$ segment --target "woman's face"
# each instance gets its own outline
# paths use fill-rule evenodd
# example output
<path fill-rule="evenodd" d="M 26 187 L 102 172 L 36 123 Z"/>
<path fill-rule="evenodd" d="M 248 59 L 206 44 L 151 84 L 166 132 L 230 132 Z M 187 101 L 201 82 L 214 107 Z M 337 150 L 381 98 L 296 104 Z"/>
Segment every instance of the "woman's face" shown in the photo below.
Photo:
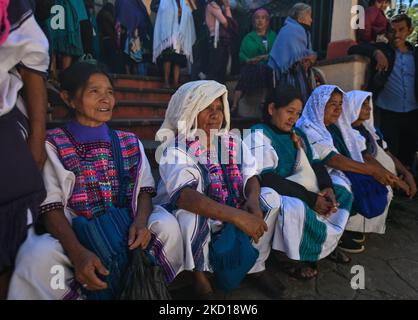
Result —
<path fill-rule="evenodd" d="M 368 98 L 363 102 L 362 106 L 358 120 L 363 121 L 369 120 L 371 116 L 371 109 L 370 102 L 370 98 Z"/>
<path fill-rule="evenodd" d="M 259 11 L 255 13 L 254 18 L 254 26 L 257 31 L 261 31 L 265 32 L 269 27 L 269 15 L 264 11 Z"/>
<path fill-rule="evenodd" d="M 302 111 L 303 105 L 302 100 L 296 99 L 287 105 L 287 106 L 276 109 L 274 103 L 271 103 L 268 108 L 269 108 L 269 113 L 271 116 L 271 123 L 275 126 L 280 130 L 284 132 L 291 132 L 300 116 Z"/>
<path fill-rule="evenodd" d="M 343 98 L 341 93 L 333 93 L 331 97 L 325 107 L 324 116 L 324 122 L 325 126 L 328 126 L 337 122 L 342 112 L 342 108 Z"/>
<path fill-rule="evenodd" d="M 76 94 L 76 96 L 71 102 L 71 106 L 75 109 L 77 121 L 81 124 L 92 127 L 96 127 L 106 122 L 111 120 L 113 110 L 115 103 L 113 88 L 108 78 L 102 74 L 93 74 L 89 79 L 84 89 L 80 89 Z"/>
<path fill-rule="evenodd" d="M 204 130 L 208 139 L 210 136 L 210 131 L 215 130 L 217 131 L 221 129 L 224 120 L 223 105 L 221 98 L 217 98 L 205 109 L 199 113 L 197 119 L 197 123 L 198 129 Z"/>
<path fill-rule="evenodd" d="M 304 24 L 308 26 L 311 26 L 313 21 L 312 16 L 312 10 L 306 10 L 302 16 L 298 18 L 298 22 Z"/>

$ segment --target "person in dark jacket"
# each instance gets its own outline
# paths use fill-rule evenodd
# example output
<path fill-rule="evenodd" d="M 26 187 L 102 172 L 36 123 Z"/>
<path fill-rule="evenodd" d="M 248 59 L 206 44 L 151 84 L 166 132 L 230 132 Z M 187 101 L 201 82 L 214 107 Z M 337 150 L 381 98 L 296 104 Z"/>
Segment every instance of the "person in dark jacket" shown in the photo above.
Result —
<path fill-rule="evenodd" d="M 417 125 L 418 121 L 418 74 L 416 70 L 418 63 L 418 48 L 407 41 L 413 30 L 411 18 L 405 14 L 400 14 L 393 17 L 391 21 L 389 35 L 390 44 L 379 43 L 375 44 L 360 44 L 349 49 L 349 54 L 359 54 L 371 58 L 373 71 L 369 80 L 368 91 L 373 92 L 380 118 L 380 128 L 393 153 L 407 166 L 412 166 L 417 149 L 418 135 Z"/>

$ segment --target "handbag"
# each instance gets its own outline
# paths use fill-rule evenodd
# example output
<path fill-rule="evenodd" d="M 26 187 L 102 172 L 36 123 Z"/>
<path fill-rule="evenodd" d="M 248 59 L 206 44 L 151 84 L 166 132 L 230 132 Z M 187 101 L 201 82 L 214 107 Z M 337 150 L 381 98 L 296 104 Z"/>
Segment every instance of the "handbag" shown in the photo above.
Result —
<path fill-rule="evenodd" d="M 140 247 L 131 252 L 131 260 L 123 281 L 123 289 L 119 298 L 122 300 L 171 300 L 171 296 L 168 290 L 161 267 L 152 263 L 147 255 Z"/>
<path fill-rule="evenodd" d="M 352 210 L 369 219 L 376 217 L 384 213 L 388 202 L 387 197 L 388 193 L 388 189 L 373 178 L 373 177 L 356 173 L 348 172 L 343 172 L 347 176 L 351 183 L 353 195 L 354 197 Z"/>
<path fill-rule="evenodd" d="M 214 272 L 217 285 L 218 288 L 227 292 L 239 287 L 241 282 L 248 272 L 254 265 L 259 255 L 258 250 L 253 247 L 249 236 L 232 224 L 224 223 L 224 227 L 217 233 L 213 237 L 209 245 L 209 257 L 212 268 Z M 228 192 L 227 205 L 233 206 L 233 192 L 229 178 L 226 173 L 226 166 L 221 164 L 220 153 L 220 138 L 218 141 L 218 155 L 219 163 L 222 167 L 223 175 L 228 188 Z"/>
<path fill-rule="evenodd" d="M 126 206 L 126 199 L 127 185 L 129 177 L 124 169 L 119 138 L 114 130 L 110 130 L 113 154 L 117 170 L 120 183 L 119 192 L 119 207 L 113 206 L 106 210 L 104 214 L 100 215 L 94 214 L 92 220 L 82 216 L 72 219 L 72 227 L 80 243 L 86 248 L 96 254 L 109 272 L 108 276 L 97 275 L 98 277 L 108 284 L 108 288 L 103 290 L 93 291 L 82 289 L 88 300 L 103 300 L 114 299 L 119 296 L 121 289 L 121 280 L 127 268 L 129 259 L 128 238 L 128 233 L 132 220 L 129 209 Z"/>

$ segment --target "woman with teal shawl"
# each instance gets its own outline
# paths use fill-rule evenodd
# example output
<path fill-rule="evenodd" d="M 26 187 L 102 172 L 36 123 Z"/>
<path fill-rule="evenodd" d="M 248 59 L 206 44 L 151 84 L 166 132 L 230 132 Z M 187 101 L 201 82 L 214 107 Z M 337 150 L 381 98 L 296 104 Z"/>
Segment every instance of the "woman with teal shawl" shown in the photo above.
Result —
<path fill-rule="evenodd" d="M 273 242 L 273 249 L 284 253 L 289 259 L 280 258 L 285 270 L 291 275 L 299 279 L 310 279 L 317 275 L 316 261 L 328 257 L 339 263 L 347 263 L 351 260 L 341 252 L 336 250 L 340 238 L 347 222 L 352 202 L 351 192 L 338 181 L 331 178 L 301 130 L 293 128 L 300 115 L 303 107 L 301 94 L 295 89 L 291 87 L 284 88 L 273 90 L 273 94 L 267 99 L 264 123 L 253 126 L 251 133 L 245 140 L 252 151 L 258 162 L 262 186 L 272 188 L 281 195 L 283 205 L 276 226 Z"/>
<path fill-rule="evenodd" d="M 269 12 L 264 9 L 258 9 L 253 16 L 254 31 L 247 34 L 242 41 L 239 54 L 240 63 L 243 65 L 240 78 L 235 89 L 233 105 L 231 111 L 234 112 L 238 107 L 238 103 L 244 93 L 267 89 L 273 86 L 273 75 L 272 70 L 267 64 L 269 53 L 274 43 L 276 37 L 276 33 L 270 29 Z"/>
<path fill-rule="evenodd" d="M 87 13 L 83 0 L 55 0 L 54 7 L 60 7 L 64 10 L 56 12 L 56 15 L 51 15 L 47 22 L 51 50 L 52 54 L 51 59 L 51 70 L 55 79 L 58 79 L 57 66 L 57 57 L 61 58 L 60 64 L 61 70 L 64 70 L 72 64 L 74 58 L 77 57 L 82 56 L 84 52 L 82 42 L 80 22 L 88 19 Z M 63 30 L 60 25 L 55 25 L 61 21 L 66 21 Z M 58 17 L 61 12 L 65 13 L 64 17 Z"/>

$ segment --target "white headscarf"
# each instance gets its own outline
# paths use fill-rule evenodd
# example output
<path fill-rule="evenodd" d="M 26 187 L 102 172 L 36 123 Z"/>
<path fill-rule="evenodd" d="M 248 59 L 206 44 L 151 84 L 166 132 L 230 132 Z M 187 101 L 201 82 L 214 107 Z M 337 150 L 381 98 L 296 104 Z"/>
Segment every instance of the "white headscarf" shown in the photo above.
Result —
<path fill-rule="evenodd" d="M 181 0 L 180 4 L 181 4 L 182 11 L 180 23 L 178 21 L 178 8 L 176 0 L 162 0 L 158 9 L 154 31 L 153 52 L 153 62 L 156 62 L 157 58 L 166 48 L 173 47 L 174 51 L 179 54 L 184 54 L 191 63 L 193 61 L 192 47 L 196 40 L 195 28 L 191 9 L 186 0 Z"/>
<path fill-rule="evenodd" d="M 173 131 L 176 136 L 179 132 L 186 135 L 186 138 L 193 138 L 197 128 L 197 118 L 199 113 L 205 109 L 216 99 L 221 97 L 223 104 L 224 124 L 219 133 L 220 135 L 228 132 L 230 128 L 230 114 L 227 90 L 225 86 L 215 81 L 194 81 L 182 85 L 171 98 L 166 112 L 165 119 L 161 127 L 156 134 L 156 140 L 163 141 L 165 137 L 173 137 Z M 168 144 L 172 141 L 167 141 L 164 143 Z"/>
<path fill-rule="evenodd" d="M 339 91 L 343 94 L 343 112 L 338 120 L 336 124 L 342 134 L 345 143 L 353 160 L 360 162 L 363 162 L 362 152 L 366 147 L 364 138 L 355 130 L 351 127 L 351 123 L 347 118 L 347 114 L 344 110 L 349 109 L 348 99 L 344 91 L 338 87 L 333 85 L 322 85 L 315 89 L 306 104 L 301 117 L 297 123 L 297 127 L 301 128 L 308 137 L 311 142 L 315 141 L 325 145 L 329 145 L 332 149 L 335 146 L 331 135 L 324 124 L 325 107 L 331 97 L 335 89 Z"/>
<path fill-rule="evenodd" d="M 381 138 L 377 135 L 374 124 L 373 107 L 373 103 L 372 94 L 373 93 L 359 90 L 355 90 L 347 93 L 347 97 L 349 101 L 350 106 L 349 110 L 350 116 L 349 114 L 350 119 L 353 119 L 351 123 L 355 122 L 359 118 L 363 103 L 368 98 L 370 98 L 370 102 L 371 114 L 369 119 L 363 122 L 363 124 L 376 141 Z"/>

